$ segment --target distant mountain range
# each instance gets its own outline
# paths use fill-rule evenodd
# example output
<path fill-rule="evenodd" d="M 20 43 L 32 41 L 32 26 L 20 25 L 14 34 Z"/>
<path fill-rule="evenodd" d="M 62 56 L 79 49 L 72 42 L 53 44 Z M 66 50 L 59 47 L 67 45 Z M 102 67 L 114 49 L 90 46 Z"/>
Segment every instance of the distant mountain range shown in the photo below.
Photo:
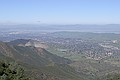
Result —
<path fill-rule="evenodd" d="M 37 31 L 49 32 L 64 31 L 75 31 L 86 32 L 90 32 L 105 33 L 120 33 L 120 24 L 113 24 L 99 25 L 90 25 L 86 24 L 84 25 L 80 24 L 72 25 L 44 25 L 30 24 L 23 24 L 19 25 L 0 25 L 0 29 L 3 30 L 7 30 L 5 29 L 12 30 L 21 31 L 21 30 L 25 31 L 25 30 L 34 32 Z"/>

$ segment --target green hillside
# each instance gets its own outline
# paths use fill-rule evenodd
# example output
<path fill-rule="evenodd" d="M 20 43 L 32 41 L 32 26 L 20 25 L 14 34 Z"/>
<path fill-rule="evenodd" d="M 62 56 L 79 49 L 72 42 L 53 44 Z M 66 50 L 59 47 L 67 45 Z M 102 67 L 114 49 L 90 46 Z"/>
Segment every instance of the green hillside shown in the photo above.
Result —
<path fill-rule="evenodd" d="M 32 77 L 36 80 L 83 80 L 83 78 L 79 76 L 79 74 L 72 68 L 68 65 L 67 64 L 71 63 L 71 60 L 66 59 L 61 57 L 59 57 L 50 53 L 44 49 L 40 48 L 30 47 L 16 46 L 10 45 L 6 43 L 0 42 L 0 53 L 1 57 L 0 60 L 4 60 L 10 62 L 15 62 L 21 65 L 25 70 L 25 74 L 29 76 L 27 77 Z"/>

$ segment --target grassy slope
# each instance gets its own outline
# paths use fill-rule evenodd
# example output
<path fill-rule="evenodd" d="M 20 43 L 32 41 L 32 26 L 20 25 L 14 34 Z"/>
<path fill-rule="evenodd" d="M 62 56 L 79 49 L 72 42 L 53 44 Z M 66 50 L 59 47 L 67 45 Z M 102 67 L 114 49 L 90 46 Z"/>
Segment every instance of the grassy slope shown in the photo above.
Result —
<path fill-rule="evenodd" d="M 45 50 L 45 52 L 43 49 L 44 56 L 38 56 L 36 52 L 35 52 L 33 48 L 32 49 L 28 47 L 22 47 L 14 46 L 10 46 L 7 44 L 2 43 L 3 45 L 1 46 L 5 48 L 3 50 L 2 48 L 0 49 L 4 52 L 0 52 L 0 59 L 4 60 L 9 61 L 9 62 L 14 61 L 23 66 L 25 69 L 26 74 L 31 77 L 35 77 L 36 79 L 37 80 L 43 80 L 43 76 L 45 79 L 52 80 L 52 79 L 55 80 L 59 80 L 57 79 L 62 80 L 85 80 L 81 77 L 80 77 L 78 73 L 72 68 L 66 64 L 67 60 L 69 63 L 69 60 L 67 59 L 62 58 L 57 56 L 50 53 Z M 6 52 L 7 54 L 10 53 L 8 54 L 13 54 L 13 56 L 12 57 L 8 57 L 10 56 L 3 54 Z M 49 56 L 53 61 L 54 62 L 49 61 Z M 9 51 L 10 52 L 7 52 L 5 51 Z M 63 64 L 60 63 L 63 62 Z M 65 60 L 65 64 L 64 62 Z"/>

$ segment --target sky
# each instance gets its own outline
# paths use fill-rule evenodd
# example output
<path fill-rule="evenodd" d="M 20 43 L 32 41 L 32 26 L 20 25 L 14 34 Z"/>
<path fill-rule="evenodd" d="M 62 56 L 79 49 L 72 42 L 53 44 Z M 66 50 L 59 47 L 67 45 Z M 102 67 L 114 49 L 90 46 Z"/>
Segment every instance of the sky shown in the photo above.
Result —
<path fill-rule="evenodd" d="M 120 24 L 120 0 L 0 0 L 0 24 Z"/>

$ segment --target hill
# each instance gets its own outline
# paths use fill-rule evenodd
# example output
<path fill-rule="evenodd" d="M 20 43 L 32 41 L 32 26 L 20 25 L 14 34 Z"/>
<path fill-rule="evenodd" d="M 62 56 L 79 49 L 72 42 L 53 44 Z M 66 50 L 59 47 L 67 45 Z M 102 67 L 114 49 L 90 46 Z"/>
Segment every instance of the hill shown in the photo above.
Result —
<path fill-rule="evenodd" d="M 52 62 L 55 63 L 66 64 L 71 62 L 70 60 L 57 56 L 52 54 L 44 49 L 39 47 L 29 46 L 24 46 L 10 45 L 7 43 L 5 43 L 1 42 L 0 45 L 0 53 L 4 56 L 6 56 L 14 59 L 21 62 L 27 63 L 31 65 L 38 66 L 47 65 Z M 20 41 L 21 43 L 21 40 Z"/>
<path fill-rule="evenodd" d="M 68 65 L 68 64 L 72 62 L 71 60 L 60 57 L 53 54 L 52 54 L 44 49 L 39 47 L 29 46 L 19 46 L 15 45 L 16 43 L 13 45 L 12 45 L 8 43 L 0 42 L 0 60 L 4 60 L 10 62 L 15 62 L 21 65 L 25 70 L 26 75 L 30 76 L 28 77 L 32 77 L 36 80 L 82 80 L 80 79 L 84 80 L 84 78 L 79 76 L 79 74 L 72 68 Z M 24 43 L 26 41 L 21 41 L 21 40 L 19 41 Z M 14 43 L 13 41 L 12 43 Z"/>

